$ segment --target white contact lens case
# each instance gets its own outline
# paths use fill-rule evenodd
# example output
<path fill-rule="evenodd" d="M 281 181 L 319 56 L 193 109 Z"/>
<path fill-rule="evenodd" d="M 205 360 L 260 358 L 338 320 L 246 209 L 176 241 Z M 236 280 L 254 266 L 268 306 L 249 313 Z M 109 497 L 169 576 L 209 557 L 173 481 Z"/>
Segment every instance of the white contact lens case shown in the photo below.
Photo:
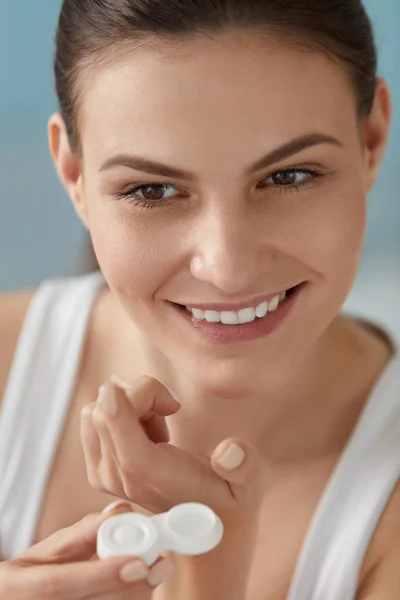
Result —
<path fill-rule="evenodd" d="M 167 512 L 150 517 L 140 514 L 130 512 L 116 515 L 108 519 L 100 526 L 97 536 L 97 554 L 100 559 L 106 558 L 111 556 L 130 555 L 140 558 L 149 566 L 153 564 L 164 551 L 171 551 L 186 555 L 199 555 L 209 552 L 219 544 L 223 536 L 223 524 L 217 515 L 208 507 L 199 503 L 184 503 L 176 506 Z"/>

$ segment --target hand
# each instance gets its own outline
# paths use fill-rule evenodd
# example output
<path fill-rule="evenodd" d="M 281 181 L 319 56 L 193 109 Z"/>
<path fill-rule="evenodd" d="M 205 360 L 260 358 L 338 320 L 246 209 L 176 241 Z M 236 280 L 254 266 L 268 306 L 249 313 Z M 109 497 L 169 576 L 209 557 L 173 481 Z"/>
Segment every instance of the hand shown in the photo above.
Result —
<path fill-rule="evenodd" d="M 92 514 L 70 527 L 61 530 L 13 560 L 0 563 L 0 598 L 14 600 L 150 600 L 155 587 L 160 583 L 160 576 L 167 573 L 168 562 L 160 561 L 149 570 L 139 559 L 132 557 L 113 557 L 100 561 L 95 558 L 97 530 L 104 519 L 120 512 L 126 512 L 131 509 L 126 505 L 105 514 Z"/>
<path fill-rule="evenodd" d="M 191 501 L 202 502 L 215 510 L 220 517 L 241 514 L 251 505 L 251 513 L 264 496 L 269 478 L 265 464 L 256 449 L 233 438 L 225 440 L 218 445 L 210 458 L 199 454 L 191 454 L 170 444 L 165 417 L 176 413 L 181 407 L 161 383 L 149 377 L 140 377 L 133 386 L 125 389 L 113 382 L 101 387 L 98 402 L 87 406 L 82 410 L 81 434 L 89 482 L 95 488 L 128 500 L 154 513 L 164 512 L 178 504 Z M 224 451 L 228 451 L 228 456 L 221 460 Z"/>

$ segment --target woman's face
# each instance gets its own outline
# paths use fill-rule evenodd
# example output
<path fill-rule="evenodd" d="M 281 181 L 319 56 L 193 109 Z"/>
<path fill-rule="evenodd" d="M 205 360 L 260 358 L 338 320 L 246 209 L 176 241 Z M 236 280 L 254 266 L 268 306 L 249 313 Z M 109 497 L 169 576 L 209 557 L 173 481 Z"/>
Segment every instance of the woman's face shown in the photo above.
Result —
<path fill-rule="evenodd" d="M 345 72 L 321 54 L 302 52 L 243 33 L 196 39 L 177 48 L 160 43 L 159 49 L 135 50 L 108 68 L 97 68 L 87 75 L 82 100 L 82 213 L 92 237 L 98 260 L 108 284 L 150 343 L 170 359 L 176 369 L 190 377 L 201 390 L 224 397 L 277 390 L 292 378 L 312 347 L 336 315 L 352 286 L 362 249 L 366 216 L 366 197 L 372 179 L 357 123 L 355 97 Z M 255 318 L 250 310 L 238 314 L 236 303 L 251 309 L 302 283 L 300 289 L 255 324 L 211 324 L 191 316 L 182 306 L 215 309 L 212 304 L 222 304 L 224 319 Z M 206 317 L 222 318 L 220 310 Z"/>

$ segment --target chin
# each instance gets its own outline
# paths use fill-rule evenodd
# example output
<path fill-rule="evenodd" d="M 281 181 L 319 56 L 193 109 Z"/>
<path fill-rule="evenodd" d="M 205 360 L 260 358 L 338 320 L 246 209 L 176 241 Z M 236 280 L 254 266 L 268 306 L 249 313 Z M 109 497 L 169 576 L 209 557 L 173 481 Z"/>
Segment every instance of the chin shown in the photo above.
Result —
<path fill-rule="evenodd" d="M 240 365 L 237 361 L 216 361 L 212 366 L 208 364 L 204 369 L 198 364 L 195 372 L 189 375 L 193 382 L 209 396 L 230 400 L 253 397 L 268 396 L 282 391 L 295 376 L 300 367 L 301 360 L 286 356 L 282 361 L 276 360 L 269 368 L 265 365 L 261 368 L 249 358 L 240 361 Z"/>

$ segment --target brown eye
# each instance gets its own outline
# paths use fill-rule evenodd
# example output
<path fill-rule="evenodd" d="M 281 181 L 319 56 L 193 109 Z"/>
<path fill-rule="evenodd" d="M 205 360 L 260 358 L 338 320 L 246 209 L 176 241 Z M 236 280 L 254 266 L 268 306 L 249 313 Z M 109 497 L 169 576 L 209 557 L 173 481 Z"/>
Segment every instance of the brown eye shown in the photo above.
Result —
<path fill-rule="evenodd" d="M 273 174 L 270 179 L 271 179 L 273 184 L 279 186 L 294 185 L 299 182 L 297 180 L 297 175 L 302 174 L 294 170 L 290 171 L 280 171 Z"/>
<path fill-rule="evenodd" d="M 165 190 L 165 186 L 161 185 L 148 185 L 141 187 L 141 194 L 144 199 L 153 201 L 162 200 L 164 196 Z"/>
<path fill-rule="evenodd" d="M 274 172 L 269 176 L 264 179 L 259 187 L 266 187 L 275 188 L 279 190 L 284 190 L 286 187 L 289 190 L 299 190 L 308 185 L 313 183 L 317 179 L 323 177 L 323 173 L 312 170 L 291 168 Z"/>
<path fill-rule="evenodd" d="M 147 202 L 156 205 L 168 200 L 179 193 L 179 190 L 171 184 L 140 184 L 124 193 L 118 195 L 118 197 L 125 198 L 135 198 L 142 202 Z"/>

